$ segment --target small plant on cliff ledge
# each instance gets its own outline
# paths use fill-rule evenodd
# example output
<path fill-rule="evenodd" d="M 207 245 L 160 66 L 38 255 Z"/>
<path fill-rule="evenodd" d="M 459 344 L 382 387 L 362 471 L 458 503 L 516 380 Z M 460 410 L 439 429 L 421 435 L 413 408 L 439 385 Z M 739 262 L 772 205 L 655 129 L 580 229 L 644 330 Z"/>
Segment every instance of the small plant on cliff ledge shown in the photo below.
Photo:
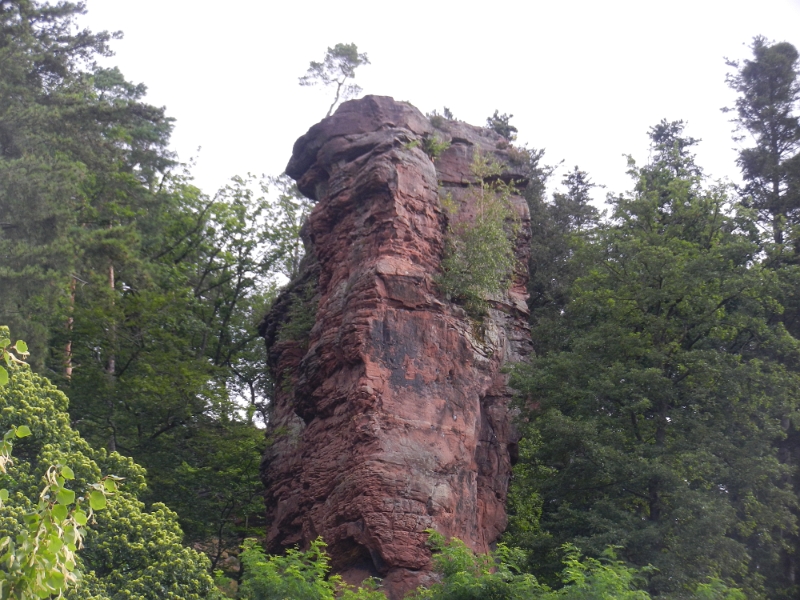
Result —
<path fill-rule="evenodd" d="M 509 199 L 516 191 L 512 183 L 504 182 L 500 177 L 503 166 L 476 152 L 471 167 L 476 180 L 468 192 L 468 199 L 474 207 L 475 213 L 471 218 L 458 219 L 458 210 L 455 202 L 442 202 L 450 216 L 450 223 L 445 240 L 445 253 L 442 262 L 442 272 L 438 279 L 439 286 L 449 299 L 461 303 L 472 316 L 480 317 L 486 313 L 488 297 L 506 291 L 510 284 L 516 263 L 514 251 L 514 242 L 520 226 Z"/>
<path fill-rule="evenodd" d="M 510 120 L 514 115 L 509 115 L 505 113 L 501 115 L 499 114 L 499 110 L 495 110 L 494 114 L 490 117 L 487 118 L 487 128 L 496 132 L 504 137 L 509 141 L 515 141 L 518 130 L 515 126 L 510 125 Z"/>
<path fill-rule="evenodd" d="M 448 141 L 440 139 L 438 135 L 434 134 L 423 139 L 423 149 L 428 156 L 434 161 L 438 159 L 440 155 L 450 147 L 451 143 Z"/>
<path fill-rule="evenodd" d="M 426 116 L 434 127 L 438 129 L 444 129 L 446 125 L 447 121 L 454 121 L 456 120 L 452 112 L 448 107 L 443 107 L 443 112 L 441 115 L 435 108 L 431 113 L 427 113 Z"/>
<path fill-rule="evenodd" d="M 292 300 L 286 314 L 286 319 L 280 327 L 278 334 L 278 341 L 290 341 L 306 342 L 310 332 L 316 320 L 317 304 L 316 298 L 317 288 L 317 278 L 313 277 L 308 279 L 296 288 L 292 293 Z"/>

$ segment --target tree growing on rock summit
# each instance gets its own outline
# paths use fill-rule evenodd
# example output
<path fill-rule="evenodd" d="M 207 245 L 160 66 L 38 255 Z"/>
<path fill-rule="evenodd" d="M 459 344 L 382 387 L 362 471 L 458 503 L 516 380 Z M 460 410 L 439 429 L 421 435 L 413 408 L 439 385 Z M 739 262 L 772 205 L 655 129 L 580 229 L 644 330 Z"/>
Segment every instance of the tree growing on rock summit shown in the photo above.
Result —
<path fill-rule="evenodd" d="M 356 68 L 363 64 L 371 64 L 366 53 L 359 53 L 356 43 L 346 44 L 338 43 L 333 48 L 329 47 L 322 62 L 311 61 L 307 74 L 298 79 L 301 86 L 314 86 L 320 83 L 325 86 L 335 87 L 335 97 L 327 112 L 326 116 L 330 116 L 338 103 L 356 96 L 363 90 L 357 84 L 347 81 L 354 79 Z"/>

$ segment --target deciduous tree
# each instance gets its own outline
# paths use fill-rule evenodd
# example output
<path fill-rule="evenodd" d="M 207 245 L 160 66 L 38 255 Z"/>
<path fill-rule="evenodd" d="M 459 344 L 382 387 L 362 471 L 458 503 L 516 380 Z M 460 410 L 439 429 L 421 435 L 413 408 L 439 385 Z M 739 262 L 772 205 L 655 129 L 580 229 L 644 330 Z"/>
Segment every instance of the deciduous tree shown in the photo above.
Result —
<path fill-rule="evenodd" d="M 145 489 L 144 470 L 131 460 L 113 452 L 93 450 L 70 426 L 66 397 L 44 378 L 32 372 L 26 364 L 15 364 L 8 384 L 0 388 L 0 430 L 22 429 L 29 434 L 16 442 L 13 457 L 0 477 L 0 487 L 8 491 L 0 510 L 0 538 L 8 538 L 24 549 L 31 517 L 41 514 L 42 502 L 49 507 L 48 498 L 41 496 L 42 479 L 64 496 L 63 507 L 74 497 L 70 492 L 86 489 L 100 480 L 103 474 L 113 474 L 123 479 L 123 484 L 107 488 L 116 492 L 106 500 L 104 509 L 96 514 L 85 532 L 85 546 L 77 555 L 75 563 L 70 570 L 82 572 L 83 576 L 67 590 L 67 597 L 75 599 L 130 597 L 155 600 L 164 598 L 183 599 L 216 598 L 217 594 L 207 571 L 209 562 L 203 555 L 182 545 L 182 535 L 174 513 L 162 505 L 155 505 L 148 512 L 137 498 Z M 3 569 L 6 574 L 14 572 L 13 556 L 5 543 L 2 552 Z M 43 583 L 52 587 L 61 580 L 57 578 Z M 62 477 L 52 477 L 54 465 L 60 472 Z M 75 522 L 81 527 L 87 522 L 79 516 Z M 7 335 L 7 329 L 0 327 L 0 336 Z M 85 506 L 81 510 L 85 517 L 88 511 Z"/>

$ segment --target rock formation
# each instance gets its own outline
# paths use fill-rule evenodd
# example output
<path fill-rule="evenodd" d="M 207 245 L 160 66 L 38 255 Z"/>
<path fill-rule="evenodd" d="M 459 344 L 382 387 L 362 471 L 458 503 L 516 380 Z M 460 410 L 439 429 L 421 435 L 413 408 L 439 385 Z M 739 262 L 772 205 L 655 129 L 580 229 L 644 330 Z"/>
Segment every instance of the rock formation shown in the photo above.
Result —
<path fill-rule="evenodd" d="M 406 591 L 431 580 L 431 561 L 424 531 L 430 527 L 449 537 L 459 537 L 477 551 L 486 552 L 506 526 L 505 502 L 515 444 L 504 365 L 517 361 L 530 352 L 526 299 L 529 217 L 526 203 L 516 195 L 511 200 L 521 225 L 515 247 L 519 266 L 508 293 L 490 300 L 488 314 L 480 319 L 470 318 L 463 308 L 447 300 L 436 284 L 449 218 L 441 203 L 445 191 L 469 215 L 472 154 L 477 150 L 509 165 L 502 176 L 524 186 L 524 176 L 511 167 L 506 140 L 493 132 L 454 121 L 437 120 L 438 129 L 413 106 L 384 97 L 370 96 L 342 104 L 336 113 L 316 125 L 297 141 L 287 171 L 303 193 L 317 202 L 303 232 L 307 253 L 301 275 L 286 287 L 262 324 L 275 390 L 261 475 L 267 489 L 268 549 L 273 552 L 323 536 L 333 560 L 333 568 L 353 584 L 370 575 L 382 577 L 388 598 L 401 598 Z M 423 151 L 433 137 L 452 143 L 435 162 Z"/>

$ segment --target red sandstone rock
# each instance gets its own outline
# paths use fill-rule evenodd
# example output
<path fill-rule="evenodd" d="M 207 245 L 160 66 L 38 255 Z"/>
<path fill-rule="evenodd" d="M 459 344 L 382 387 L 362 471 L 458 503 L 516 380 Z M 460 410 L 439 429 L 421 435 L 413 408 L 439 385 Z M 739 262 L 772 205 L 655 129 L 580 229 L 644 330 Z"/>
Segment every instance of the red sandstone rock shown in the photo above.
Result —
<path fill-rule="evenodd" d="M 494 300 L 482 325 L 471 320 L 462 308 L 447 301 L 434 283 L 442 256 L 447 217 L 440 202 L 440 186 L 450 190 L 457 200 L 469 202 L 470 165 L 475 148 L 508 164 L 503 138 L 490 131 L 451 121 L 435 134 L 453 143 L 434 164 L 415 141 L 434 132 L 433 126 L 414 106 L 384 97 L 370 96 L 346 103 L 298 140 L 286 172 L 296 179 L 302 192 L 318 201 L 303 232 L 308 252 L 303 274 L 284 291 L 262 325 L 276 387 L 268 433 L 270 444 L 262 463 L 262 476 L 267 489 L 268 545 L 272 552 L 322 536 L 329 546 L 334 569 L 354 584 L 370 574 L 382 577 L 387 594 L 392 600 L 432 578 L 425 529 L 432 528 L 449 537 L 459 537 L 477 551 L 486 552 L 506 526 L 505 502 L 515 441 L 508 406 L 510 395 L 502 367 L 530 353 L 526 300 L 526 273 L 517 273 L 510 291 Z M 527 265 L 529 218 L 524 200 L 512 198 L 522 224 L 516 246 L 520 265 Z"/>

